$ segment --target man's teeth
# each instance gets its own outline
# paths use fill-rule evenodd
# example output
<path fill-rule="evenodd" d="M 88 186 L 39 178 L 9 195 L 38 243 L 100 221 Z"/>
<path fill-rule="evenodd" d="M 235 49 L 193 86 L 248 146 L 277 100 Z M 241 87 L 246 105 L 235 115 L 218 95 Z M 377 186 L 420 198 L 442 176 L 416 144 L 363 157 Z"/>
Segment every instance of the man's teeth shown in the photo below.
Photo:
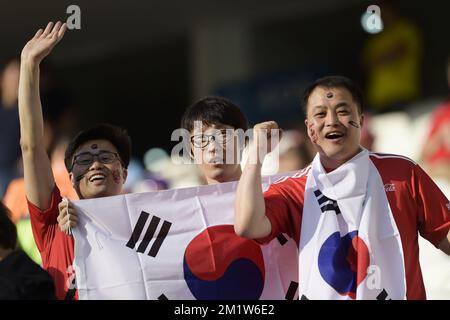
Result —
<path fill-rule="evenodd" d="M 105 176 L 101 174 L 97 174 L 93 176 L 90 178 L 90 181 L 101 180 L 102 180 L 106 177 Z"/>

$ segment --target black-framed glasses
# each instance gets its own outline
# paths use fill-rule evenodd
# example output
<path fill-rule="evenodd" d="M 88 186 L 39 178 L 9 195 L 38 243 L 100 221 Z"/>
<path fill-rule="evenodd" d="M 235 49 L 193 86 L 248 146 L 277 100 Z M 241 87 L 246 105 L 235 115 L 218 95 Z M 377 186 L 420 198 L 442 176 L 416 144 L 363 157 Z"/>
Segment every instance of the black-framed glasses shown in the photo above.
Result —
<path fill-rule="evenodd" d="M 195 148 L 205 148 L 211 142 L 216 142 L 219 144 L 223 145 L 227 143 L 233 136 L 234 130 L 232 129 L 221 129 L 219 130 L 218 130 L 212 134 L 207 134 L 203 133 L 191 136 L 191 142 Z"/>
<path fill-rule="evenodd" d="M 84 166 L 91 165 L 94 161 L 96 158 L 100 162 L 104 164 L 107 164 L 112 163 L 117 160 L 120 160 L 118 153 L 109 151 L 100 151 L 100 152 L 93 154 L 95 153 L 85 152 L 81 153 L 75 156 L 72 165 L 72 166 L 71 170 L 75 164 L 82 166 Z"/>

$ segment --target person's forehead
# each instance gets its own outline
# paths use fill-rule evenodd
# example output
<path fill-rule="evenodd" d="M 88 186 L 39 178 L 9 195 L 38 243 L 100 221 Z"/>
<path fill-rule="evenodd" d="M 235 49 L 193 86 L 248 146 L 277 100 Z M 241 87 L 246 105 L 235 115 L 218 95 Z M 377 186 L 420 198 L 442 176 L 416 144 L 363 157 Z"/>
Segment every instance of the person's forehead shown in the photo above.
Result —
<path fill-rule="evenodd" d="M 232 126 L 219 123 L 213 124 L 207 124 L 203 123 L 202 126 L 202 133 L 205 133 L 214 132 L 221 129 L 234 129 Z"/>
<path fill-rule="evenodd" d="M 350 105 L 353 104 L 353 99 L 351 94 L 346 88 L 338 87 L 333 87 L 329 88 L 323 87 L 316 87 L 312 92 L 309 97 L 308 102 L 308 107 L 313 108 L 319 106 L 326 106 L 333 105 L 339 103 L 344 102 Z"/>
<path fill-rule="evenodd" d="M 84 152 L 97 152 L 100 150 L 104 150 L 113 152 L 117 152 L 116 148 L 110 141 L 102 139 L 96 139 L 94 140 L 90 140 L 85 142 L 78 147 L 74 153 L 75 155 Z"/>

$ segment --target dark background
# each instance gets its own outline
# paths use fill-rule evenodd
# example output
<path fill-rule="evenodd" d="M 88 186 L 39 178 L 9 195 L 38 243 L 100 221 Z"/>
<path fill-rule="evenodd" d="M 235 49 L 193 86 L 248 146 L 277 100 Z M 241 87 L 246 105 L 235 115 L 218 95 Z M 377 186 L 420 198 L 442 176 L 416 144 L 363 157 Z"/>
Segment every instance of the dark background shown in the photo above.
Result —
<path fill-rule="evenodd" d="M 360 65 L 362 45 L 369 35 L 362 30 L 360 20 L 362 14 L 372 2 L 347 0 L 343 1 L 295 0 L 270 1 L 266 0 L 214 1 L 199 0 L 181 1 L 92 1 L 4 1 L 0 2 L 0 60 L 2 64 L 12 57 L 18 57 L 25 42 L 49 21 L 67 20 L 66 8 L 71 4 L 78 4 L 81 10 L 81 30 L 70 30 L 48 59 L 56 82 L 70 96 L 80 116 L 76 128 L 83 128 L 98 122 L 109 122 L 124 126 L 129 131 L 134 143 L 134 154 L 139 157 L 150 147 L 162 147 L 169 151 L 176 142 L 169 141 L 172 131 L 178 127 L 182 113 L 189 104 L 207 94 L 231 94 L 237 90 L 252 91 L 257 83 L 259 88 L 267 86 L 265 101 L 276 101 L 277 110 L 272 107 L 263 116 L 271 115 L 285 127 L 292 127 L 301 121 L 300 108 L 293 112 L 291 104 L 296 108 L 302 85 L 315 77 L 330 73 L 342 74 L 355 79 L 364 87 L 365 78 Z M 416 22 L 423 34 L 424 53 L 423 66 L 423 98 L 446 95 L 447 91 L 445 76 L 445 61 L 450 52 L 449 1 L 398 1 L 401 13 Z M 255 110 L 250 110 L 244 101 L 239 102 L 248 113 L 251 122 L 262 120 Z"/>

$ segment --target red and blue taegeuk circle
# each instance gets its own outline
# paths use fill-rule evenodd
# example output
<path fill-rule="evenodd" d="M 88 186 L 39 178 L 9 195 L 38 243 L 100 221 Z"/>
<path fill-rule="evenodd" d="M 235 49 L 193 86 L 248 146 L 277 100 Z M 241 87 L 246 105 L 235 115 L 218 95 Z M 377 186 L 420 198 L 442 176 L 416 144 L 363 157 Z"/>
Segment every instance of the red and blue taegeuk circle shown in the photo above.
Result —
<path fill-rule="evenodd" d="M 183 265 L 184 271 L 184 278 L 191 292 L 197 300 L 205 300 L 233 299 L 237 300 L 246 299 L 252 300 L 259 299 L 263 291 L 265 275 L 264 261 L 261 247 L 254 241 L 237 236 L 232 225 L 215 225 L 207 228 L 192 239 L 185 249 Z"/>
<path fill-rule="evenodd" d="M 318 263 L 320 273 L 323 279 L 341 295 L 348 296 L 354 300 L 356 297 L 356 289 L 361 282 L 367 277 L 367 269 L 370 263 L 370 259 L 368 247 L 365 243 L 358 235 L 358 231 L 353 231 L 341 237 L 339 232 L 332 233 L 323 244 L 319 252 Z"/>

